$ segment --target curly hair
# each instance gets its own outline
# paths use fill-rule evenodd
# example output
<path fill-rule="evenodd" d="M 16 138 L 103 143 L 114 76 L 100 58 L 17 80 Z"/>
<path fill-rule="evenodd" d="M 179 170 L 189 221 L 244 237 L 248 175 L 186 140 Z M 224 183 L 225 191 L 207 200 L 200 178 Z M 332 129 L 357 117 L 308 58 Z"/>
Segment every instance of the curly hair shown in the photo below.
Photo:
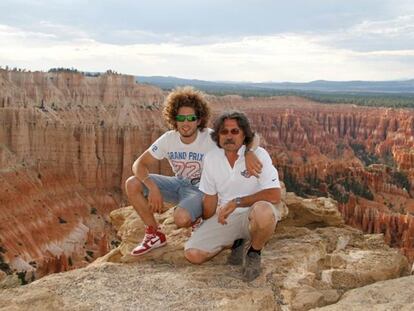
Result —
<path fill-rule="evenodd" d="M 178 113 L 179 108 L 184 107 L 189 107 L 194 109 L 196 115 L 200 121 L 198 128 L 202 130 L 206 127 L 209 120 L 211 114 L 209 106 L 204 94 L 200 91 L 197 90 L 192 87 L 187 86 L 185 87 L 180 87 L 173 90 L 167 97 L 164 103 L 163 116 L 169 127 L 169 128 L 177 130 L 176 117 Z"/>
<path fill-rule="evenodd" d="M 224 125 L 225 120 L 229 119 L 236 120 L 238 125 L 243 132 L 245 136 L 244 145 L 249 145 L 253 140 L 255 134 L 252 130 L 249 121 L 247 117 L 244 113 L 236 111 L 226 112 L 221 115 L 215 120 L 213 130 L 211 134 L 212 139 L 216 142 L 217 146 L 221 148 L 219 144 L 219 134 Z"/>

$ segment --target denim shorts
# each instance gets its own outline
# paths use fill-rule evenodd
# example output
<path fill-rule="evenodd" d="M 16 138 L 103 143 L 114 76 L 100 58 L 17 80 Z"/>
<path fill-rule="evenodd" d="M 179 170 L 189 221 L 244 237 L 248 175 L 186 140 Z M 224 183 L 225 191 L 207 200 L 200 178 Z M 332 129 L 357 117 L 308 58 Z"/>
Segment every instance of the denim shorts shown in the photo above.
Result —
<path fill-rule="evenodd" d="M 149 174 L 150 177 L 155 183 L 158 187 L 162 195 L 165 202 L 171 203 L 177 205 L 177 207 L 183 208 L 188 211 L 191 216 L 193 222 L 198 218 L 202 216 L 202 204 L 203 194 L 198 188 L 198 183 L 193 185 L 190 180 L 184 178 L 180 178 L 175 176 L 167 176 L 155 174 Z M 148 194 L 148 189 L 144 184 L 144 195 L 147 196 Z"/>

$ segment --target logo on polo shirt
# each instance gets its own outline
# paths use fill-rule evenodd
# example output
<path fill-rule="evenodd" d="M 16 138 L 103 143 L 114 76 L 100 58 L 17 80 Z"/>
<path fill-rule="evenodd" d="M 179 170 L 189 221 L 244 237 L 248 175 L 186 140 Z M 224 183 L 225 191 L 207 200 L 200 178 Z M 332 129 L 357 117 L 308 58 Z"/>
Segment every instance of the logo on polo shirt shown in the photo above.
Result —
<path fill-rule="evenodd" d="M 247 169 L 243 171 L 242 170 L 241 175 L 246 178 L 250 178 L 251 176 L 247 170 Z"/>

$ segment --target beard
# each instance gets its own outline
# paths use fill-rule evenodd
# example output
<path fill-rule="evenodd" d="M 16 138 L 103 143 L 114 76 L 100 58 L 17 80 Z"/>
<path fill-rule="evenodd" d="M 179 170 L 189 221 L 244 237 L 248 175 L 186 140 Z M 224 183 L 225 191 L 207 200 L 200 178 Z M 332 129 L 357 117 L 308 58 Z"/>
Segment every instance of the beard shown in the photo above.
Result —
<path fill-rule="evenodd" d="M 198 128 L 193 128 L 195 129 L 191 129 L 187 131 L 185 131 L 181 129 L 179 129 L 179 132 L 182 137 L 190 137 L 194 135 L 196 133 L 197 129 Z"/>
<path fill-rule="evenodd" d="M 232 139 L 226 139 L 220 143 L 220 147 L 226 151 L 235 151 L 239 149 L 242 146 L 238 144 Z"/>

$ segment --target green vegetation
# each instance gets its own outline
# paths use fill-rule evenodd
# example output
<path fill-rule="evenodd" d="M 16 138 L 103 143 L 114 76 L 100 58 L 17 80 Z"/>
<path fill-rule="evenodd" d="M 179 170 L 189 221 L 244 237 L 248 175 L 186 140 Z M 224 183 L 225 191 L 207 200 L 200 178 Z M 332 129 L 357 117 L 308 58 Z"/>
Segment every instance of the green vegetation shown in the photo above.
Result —
<path fill-rule="evenodd" d="M 383 157 L 382 160 L 384 164 L 392 168 L 395 168 L 396 166 L 392 153 L 388 150 Z"/>
<path fill-rule="evenodd" d="M 365 166 L 368 166 L 372 164 L 379 163 L 380 163 L 379 159 L 375 154 L 369 153 L 366 150 L 365 146 L 361 144 L 357 143 L 350 143 L 350 146 L 353 150 L 356 156 L 363 162 Z"/>
<path fill-rule="evenodd" d="M 115 248 L 119 246 L 121 242 L 117 240 L 111 240 L 111 246 Z"/>
<path fill-rule="evenodd" d="M 338 156 L 342 156 L 345 149 L 346 149 L 346 145 L 345 143 L 341 141 L 342 142 L 338 142 L 336 146 L 336 152 Z"/>
<path fill-rule="evenodd" d="M 291 90 L 278 90 L 267 88 L 262 89 L 246 86 L 235 86 L 231 85 L 227 86 L 225 84 L 218 86 L 210 86 L 206 85 L 200 86 L 196 85 L 196 87 L 207 93 L 218 96 L 233 95 L 239 95 L 243 97 L 259 97 L 282 96 L 297 96 L 302 97 L 325 104 L 336 104 L 340 103 L 347 104 L 351 104 L 359 106 L 379 107 L 398 108 L 414 108 L 414 94 L 410 93 L 391 93 L 357 92 L 353 93 L 347 92 L 331 92 L 313 91 Z M 166 88 L 160 86 L 164 89 L 171 90 L 171 86 Z"/>
<path fill-rule="evenodd" d="M 338 186 L 337 188 L 336 185 L 331 185 L 329 188 L 329 192 L 336 201 L 340 203 L 347 203 L 349 200 L 349 194 L 347 193 L 343 193 L 338 190 Z"/>
<path fill-rule="evenodd" d="M 366 184 L 362 184 L 355 180 L 346 178 L 342 184 L 348 192 L 351 192 L 358 196 L 363 197 L 369 200 L 373 200 L 374 198 L 373 194 L 369 188 Z"/>
<path fill-rule="evenodd" d="M 82 74 L 87 77 L 97 77 L 101 76 L 101 73 L 97 72 L 98 73 L 83 72 Z"/>
<path fill-rule="evenodd" d="M 20 280 L 21 285 L 25 285 L 29 283 L 27 282 L 25 276 L 26 278 L 26 271 L 21 271 L 23 272 L 17 272 L 18 279 Z"/>
<path fill-rule="evenodd" d="M 72 68 L 56 67 L 58 68 L 53 68 L 49 69 L 48 73 L 78 73 L 88 77 L 98 77 L 104 74 L 111 75 L 119 75 L 119 73 L 114 70 L 110 69 L 108 69 L 105 73 L 95 72 L 84 72 L 80 71 L 75 68 L 71 67 Z"/>
<path fill-rule="evenodd" d="M 292 174 L 291 175 L 291 170 L 287 167 L 283 167 L 283 175 L 284 177 L 283 182 L 285 183 L 286 189 L 289 192 L 293 192 L 299 196 L 304 196 L 305 193 L 302 185 L 297 181 L 296 177 Z"/>
<path fill-rule="evenodd" d="M 48 70 L 50 71 L 47 72 L 52 73 L 62 72 L 73 73 L 79 73 L 79 71 L 75 68 L 69 68 L 60 67 L 56 68 L 52 68 Z"/>
<path fill-rule="evenodd" d="M 6 249 L 2 246 L 0 246 L 0 270 L 6 273 L 7 274 L 11 274 L 12 272 L 8 263 L 7 264 L 4 260 L 3 254 L 7 253 L 6 252 Z"/>
<path fill-rule="evenodd" d="M 319 187 L 322 181 L 314 175 L 305 176 L 305 180 L 303 182 L 298 180 L 294 175 L 290 173 L 291 170 L 287 167 L 283 167 L 283 175 L 284 177 L 283 181 L 285 184 L 287 192 L 294 192 L 296 195 L 304 197 L 309 196 L 326 196 L 326 193 L 320 192 Z"/>
<path fill-rule="evenodd" d="M 302 96 L 318 102 L 330 104 L 331 103 L 343 103 L 352 104 L 360 106 L 382 107 L 399 108 L 414 108 L 414 94 L 409 93 L 405 94 L 372 93 L 309 93 L 305 92 Z"/>
<path fill-rule="evenodd" d="M 406 173 L 398 171 L 394 171 L 396 172 L 391 173 L 392 182 L 400 188 L 405 188 L 408 192 L 410 189 L 411 185 Z"/>

